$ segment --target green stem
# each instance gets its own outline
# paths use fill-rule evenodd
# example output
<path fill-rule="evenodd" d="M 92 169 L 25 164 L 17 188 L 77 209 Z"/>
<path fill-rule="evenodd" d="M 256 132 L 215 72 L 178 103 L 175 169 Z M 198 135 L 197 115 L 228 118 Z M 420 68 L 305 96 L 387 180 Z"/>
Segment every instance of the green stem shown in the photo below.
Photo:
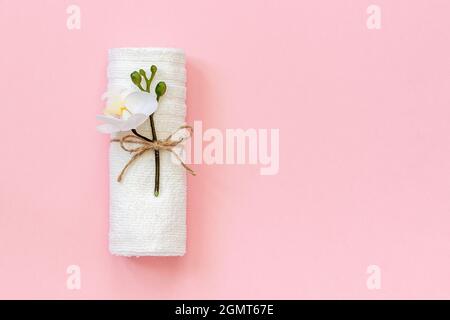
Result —
<path fill-rule="evenodd" d="M 141 84 L 137 84 L 138 88 L 142 91 L 147 91 L 145 90 L 144 89 Z"/>
<path fill-rule="evenodd" d="M 138 133 L 136 129 L 132 129 L 132 131 L 131 129 L 132 133 L 141 138 L 147 141 L 152 142 L 153 142 L 153 140 L 146 137 Z"/>
<path fill-rule="evenodd" d="M 159 196 L 160 174 L 160 155 L 159 150 L 154 150 L 155 158 L 155 183 L 154 192 L 155 198 Z M 153 115 L 152 113 L 149 117 L 152 135 L 152 139 L 153 141 L 157 141 L 156 128 L 154 122 Z M 152 72 L 150 79 L 146 80 L 146 92 L 150 93 L 150 87 L 156 73 Z"/>
<path fill-rule="evenodd" d="M 155 184 L 154 195 L 157 197 L 159 194 L 159 184 L 160 176 L 160 155 L 159 150 L 154 150 L 155 154 Z M 153 114 L 149 116 L 152 133 L 152 137 L 153 141 L 157 141 L 156 129 L 154 123 Z"/>
<path fill-rule="evenodd" d="M 159 196 L 160 173 L 160 155 L 159 150 L 154 150 L 155 158 L 155 185 L 154 192 L 155 198 Z M 157 139 L 156 130 L 153 118 L 153 114 L 152 113 L 149 117 L 151 128 L 152 134 L 152 138 L 151 140 L 141 135 L 134 129 L 132 131 L 135 135 L 144 139 L 145 140 L 153 142 L 158 140 Z M 144 91 L 150 93 L 150 86 L 154 78 L 155 74 L 156 73 L 152 73 L 150 79 L 145 78 L 146 85 L 146 89 L 144 90 L 141 85 L 138 86 L 141 91 Z"/>
<path fill-rule="evenodd" d="M 155 73 L 151 73 L 150 79 L 146 80 L 146 91 L 149 92 L 150 92 L 150 86 L 155 76 Z"/>

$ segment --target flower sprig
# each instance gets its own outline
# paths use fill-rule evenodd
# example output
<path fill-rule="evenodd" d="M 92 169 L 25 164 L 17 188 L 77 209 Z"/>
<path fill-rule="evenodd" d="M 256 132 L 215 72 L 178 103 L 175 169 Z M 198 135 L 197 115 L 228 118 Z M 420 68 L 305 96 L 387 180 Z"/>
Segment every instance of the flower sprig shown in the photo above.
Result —
<path fill-rule="evenodd" d="M 132 83 L 140 90 L 132 89 L 134 90 L 114 87 L 110 87 L 107 92 L 103 95 L 103 99 L 106 99 L 106 107 L 103 115 L 98 115 L 96 118 L 104 122 L 96 128 L 101 132 L 111 134 L 119 132 L 126 132 L 131 130 L 133 134 L 142 139 L 149 142 L 154 143 L 158 142 L 155 123 L 153 117 L 154 112 L 157 110 L 160 99 L 166 93 L 167 87 L 164 81 L 158 82 L 154 89 L 154 94 L 151 90 L 151 86 L 157 72 L 157 67 L 153 64 L 150 68 L 150 72 L 149 77 L 144 69 L 133 71 L 130 75 Z M 154 195 L 159 196 L 160 172 L 160 151 L 155 149 L 155 184 Z M 136 129 L 145 122 L 148 117 L 151 127 L 152 137 L 148 138 L 138 133 Z"/>
<path fill-rule="evenodd" d="M 148 78 L 145 69 L 140 69 L 137 71 L 133 71 L 130 75 L 131 80 L 136 86 L 140 90 L 144 92 L 151 93 L 151 85 L 155 77 L 157 71 L 157 67 L 153 64 L 150 69 L 150 75 Z M 156 197 L 159 195 L 160 175 L 160 154 L 159 150 L 154 150 L 155 158 L 155 185 L 154 194 Z M 152 134 L 152 138 L 150 139 L 141 135 L 134 129 L 131 130 L 134 134 L 150 142 L 154 142 L 158 140 L 156 132 L 156 127 L 154 122 L 153 113 L 149 115 L 149 120 Z M 167 87 L 164 81 L 160 81 L 155 87 L 156 101 L 159 102 L 160 98 L 166 93 Z"/>

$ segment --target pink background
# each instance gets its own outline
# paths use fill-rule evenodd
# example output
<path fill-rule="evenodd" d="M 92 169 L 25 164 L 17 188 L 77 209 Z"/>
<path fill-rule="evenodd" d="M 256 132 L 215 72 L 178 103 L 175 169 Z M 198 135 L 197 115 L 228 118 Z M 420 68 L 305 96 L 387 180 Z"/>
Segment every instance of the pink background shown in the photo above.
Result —
<path fill-rule="evenodd" d="M 450 2 L 444 0 L 310 1 L 171 1 L 74 1 L 81 9 L 81 30 L 70 31 L 66 27 L 68 1 L 24 1 L 0 0 L 0 71 L 2 135 L 0 165 L 0 298 L 147 298 L 365 298 L 450 298 Z M 112 257 L 108 252 L 108 136 L 97 134 L 95 117 L 103 108 L 100 98 L 106 86 L 107 48 L 127 46 L 171 46 L 184 48 L 187 54 L 189 123 L 202 119 L 204 128 L 280 128 L 280 170 L 277 176 L 261 176 L 257 165 L 194 166 L 199 176 L 189 179 L 188 222 L 188 253 L 184 258 L 130 258 Z M 81 266 L 82 290 L 66 289 L 66 267 L 72 264 Z M 368 30 L 366 8 L 371 4 L 382 7 L 382 30 Z M 382 289 L 368 291 L 366 268 L 373 263 L 381 267 Z"/>

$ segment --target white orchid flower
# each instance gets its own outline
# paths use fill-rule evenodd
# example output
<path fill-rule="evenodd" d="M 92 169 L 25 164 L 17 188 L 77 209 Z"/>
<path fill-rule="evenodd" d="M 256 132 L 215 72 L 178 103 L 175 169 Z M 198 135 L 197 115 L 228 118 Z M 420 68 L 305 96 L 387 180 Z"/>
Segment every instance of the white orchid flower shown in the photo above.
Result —
<path fill-rule="evenodd" d="M 104 122 L 104 124 L 98 126 L 96 129 L 102 133 L 113 133 L 135 129 L 144 122 L 145 122 L 147 118 L 157 110 L 158 103 L 155 95 L 147 92 L 118 89 L 116 88 L 112 88 L 102 96 L 102 99 L 106 99 L 106 107 L 104 111 L 104 115 L 98 115 L 97 119 Z"/>

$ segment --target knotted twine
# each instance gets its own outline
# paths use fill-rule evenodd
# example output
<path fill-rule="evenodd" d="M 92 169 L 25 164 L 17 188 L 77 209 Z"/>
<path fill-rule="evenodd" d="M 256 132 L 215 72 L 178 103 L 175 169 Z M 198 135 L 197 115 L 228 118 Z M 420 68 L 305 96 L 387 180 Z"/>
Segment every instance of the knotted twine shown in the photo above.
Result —
<path fill-rule="evenodd" d="M 111 142 L 119 142 L 122 149 L 130 153 L 132 156 L 123 168 L 116 181 L 121 182 L 122 179 L 129 166 L 146 152 L 153 150 L 169 151 L 174 155 L 186 171 L 195 176 L 195 172 L 185 164 L 181 158 L 173 149 L 178 145 L 191 137 L 193 129 L 191 126 L 184 125 L 180 127 L 165 139 L 161 140 L 153 140 L 149 139 L 147 140 L 141 137 L 132 134 L 126 135 L 118 139 L 112 139 Z M 171 139 L 174 135 L 184 129 L 188 129 L 188 135 L 176 140 Z"/>

